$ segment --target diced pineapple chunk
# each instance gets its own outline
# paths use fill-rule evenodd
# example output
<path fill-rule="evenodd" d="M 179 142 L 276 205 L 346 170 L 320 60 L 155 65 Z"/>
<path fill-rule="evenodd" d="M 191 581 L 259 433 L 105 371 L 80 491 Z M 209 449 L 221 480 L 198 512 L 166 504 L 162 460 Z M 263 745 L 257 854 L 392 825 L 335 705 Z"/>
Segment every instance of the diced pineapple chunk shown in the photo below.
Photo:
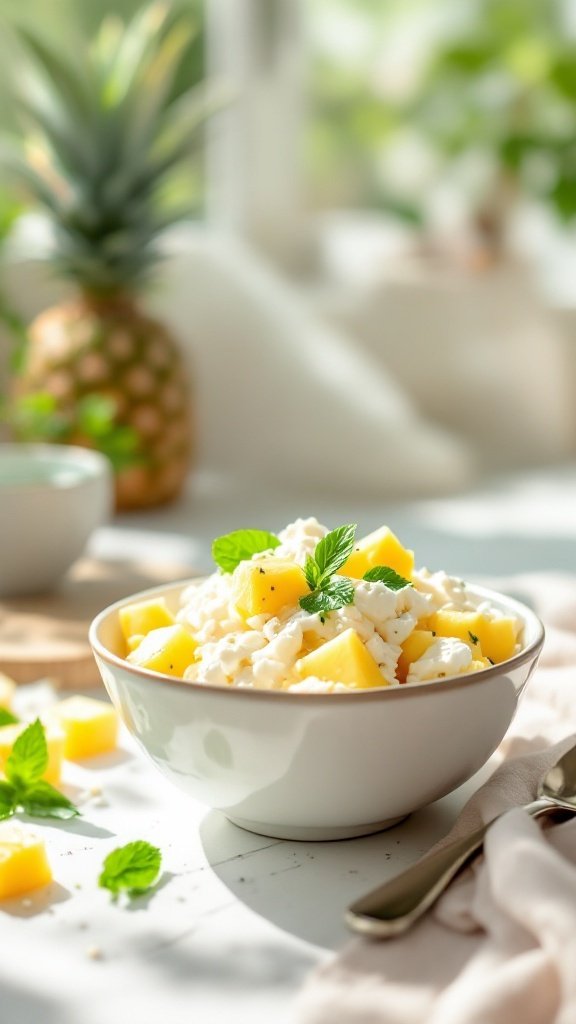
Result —
<path fill-rule="evenodd" d="M 118 722 L 116 712 L 109 703 L 83 696 L 72 696 L 52 706 L 47 713 L 50 719 L 58 724 L 64 735 L 64 757 L 70 760 L 77 760 L 114 750 L 117 744 Z"/>
<path fill-rule="evenodd" d="M 182 625 L 177 623 L 173 625 L 155 629 L 148 633 L 137 647 L 128 654 L 128 660 L 137 666 L 172 676 L 183 677 L 185 669 L 193 662 L 197 642 L 188 630 Z"/>
<path fill-rule="evenodd" d="M 296 662 L 296 672 L 303 678 L 314 676 L 322 680 L 342 683 L 353 688 L 383 687 L 390 684 L 382 674 L 376 662 L 363 643 L 355 630 L 350 628 L 346 630 Z"/>
<path fill-rule="evenodd" d="M 488 667 L 490 667 L 491 663 L 487 658 L 481 658 L 479 659 L 473 659 L 468 666 L 465 671 L 466 674 L 477 672 L 482 670 Z"/>
<path fill-rule="evenodd" d="M 475 657 L 486 657 L 496 664 L 511 658 L 515 651 L 517 627 L 516 620 L 511 617 L 504 617 L 491 620 L 478 611 L 468 612 L 453 610 L 440 610 L 430 617 L 430 628 L 440 636 L 449 637 L 456 637 L 471 645 Z"/>
<path fill-rule="evenodd" d="M 284 607 L 297 604 L 299 598 L 310 592 L 302 568 L 294 562 L 272 558 L 240 562 L 234 573 L 233 588 L 233 601 L 240 612 L 247 618 L 264 613 L 276 616 Z"/>
<path fill-rule="evenodd" d="M 368 570 L 378 565 L 390 567 L 406 579 L 411 580 L 414 567 L 414 552 L 403 547 L 393 532 L 388 527 L 383 526 L 360 540 L 356 545 L 351 555 L 339 571 L 341 575 L 361 579 Z"/>
<path fill-rule="evenodd" d="M 12 708 L 12 703 L 16 688 L 16 682 L 2 672 L 0 672 L 0 707 L 8 709 Z"/>
<path fill-rule="evenodd" d="M 119 614 L 120 625 L 125 639 L 129 642 L 131 637 L 138 635 L 147 635 L 151 630 L 174 624 L 175 618 L 168 609 L 164 598 L 156 598 L 130 604 L 120 609 Z"/>
<path fill-rule="evenodd" d="M 399 681 L 405 683 L 411 664 L 422 656 L 434 642 L 436 638 L 433 632 L 426 630 L 415 629 L 401 645 L 402 652 L 398 659 L 396 675 Z"/>
<path fill-rule="evenodd" d="M 145 634 L 135 634 L 127 639 L 127 647 L 129 652 L 130 652 L 136 649 L 144 639 Z"/>
<path fill-rule="evenodd" d="M 0 823 L 0 899 L 14 897 L 48 884 L 53 879 L 43 841 L 31 832 L 11 823 Z"/>
<path fill-rule="evenodd" d="M 48 754 L 48 763 L 42 778 L 56 786 L 60 783 L 62 763 L 64 752 L 64 734 L 57 724 L 45 724 L 45 732 Z M 19 735 L 27 728 L 27 723 L 18 723 L 0 727 L 0 771 L 4 770 L 5 764 Z"/>

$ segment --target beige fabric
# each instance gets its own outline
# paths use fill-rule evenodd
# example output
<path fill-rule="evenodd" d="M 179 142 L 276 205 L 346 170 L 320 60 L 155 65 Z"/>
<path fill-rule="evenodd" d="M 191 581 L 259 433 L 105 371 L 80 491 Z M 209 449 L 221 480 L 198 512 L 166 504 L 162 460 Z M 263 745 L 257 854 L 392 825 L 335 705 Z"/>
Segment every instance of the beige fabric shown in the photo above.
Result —
<path fill-rule="evenodd" d="M 549 626 L 541 664 L 529 685 L 513 725 L 494 758 L 495 772 L 463 809 L 447 841 L 506 811 L 488 833 L 484 855 L 459 877 L 425 919 L 404 936 L 383 942 L 356 940 L 310 978 L 298 1002 L 297 1017 L 302 1024 L 534 1024 L 574 1024 L 576 1020 L 576 819 L 543 830 L 518 807 L 534 798 L 538 781 L 563 750 L 576 741 L 576 580 L 570 576 L 522 576 L 501 582 L 521 597 L 527 597 Z"/>

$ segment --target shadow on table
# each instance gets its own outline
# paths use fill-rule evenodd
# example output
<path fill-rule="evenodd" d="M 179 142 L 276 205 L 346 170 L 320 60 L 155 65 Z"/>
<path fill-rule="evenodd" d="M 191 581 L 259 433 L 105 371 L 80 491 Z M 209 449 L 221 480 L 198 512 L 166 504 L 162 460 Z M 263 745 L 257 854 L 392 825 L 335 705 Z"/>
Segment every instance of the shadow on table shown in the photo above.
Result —
<path fill-rule="evenodd" d="M 449 830 L 454 817 L 448 808 L 439 803 L 421 810 L 395 827 L 367 837 L 326 842 L 297 842 L 278 840 L 247 833 L 217 812 L 211 811 L 201 822 L 200 834 L 205 854 L 214 872 L 233 894 L 252 910 L 283 930 L 322 948 L 338 948 L 350 935 L 344 924 L 344 913 L 348 904 L 368 890 L 385 881 L 423 854 L 432 844 Z"/>
<path fill-rule="evenodd" d="M 73 1020 L 63 1008 L 52 1001 L 31 993 L 29 988 L 17 987 L 12 983 L 7 983 L 3 977 L 0 980 L 0 996 L 1 1018 L 3 1024 L 43 1024 L 74 1024 Z"/>
<path fill-rule="evenodd" d="M 28 918 L 50 913 L 53 906 L 67 901 L 72 898 L 71 892 L 55 881 L 41 888 L 12 899 L 2 901 L 0 915 L 5 914 L 15 917 Z M 2 991 L 0 1005 L 4 1008 Z M 4 1017 L 0 1016 L 0 1020 L 4 1021 Z M 20 1020 L 18 1016 L 18 1024 L 20 1024 Z"/>

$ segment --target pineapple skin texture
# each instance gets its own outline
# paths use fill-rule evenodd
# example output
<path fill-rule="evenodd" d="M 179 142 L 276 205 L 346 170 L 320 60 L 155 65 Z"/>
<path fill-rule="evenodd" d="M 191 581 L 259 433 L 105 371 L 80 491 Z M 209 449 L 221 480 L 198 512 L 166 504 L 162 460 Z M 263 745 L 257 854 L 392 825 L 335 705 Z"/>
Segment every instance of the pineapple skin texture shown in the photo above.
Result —
<path fill-rule="evenodd" d="M 185 361 L 177 342 L 163 324 L 141 312 L 129 299 L 94 300 L 85 297 L 53 307 L 39 315 L 30 326 L 27 361 L 17 386 L 18 396 L 46 390 L 56 399 L 59 412 L 70 416 L 78 400 L 96 394 L 111 398 L 116 404 L 118 426 L 132 428 L 138 440 L 138 461 L 115 472 L 117 509 L 134 509 L 158 505 L 174 500 L 182 491 L 192 460 L 192 399 Z M 69 442 L 95 448 L 94 440 L 76 433 Z"/>

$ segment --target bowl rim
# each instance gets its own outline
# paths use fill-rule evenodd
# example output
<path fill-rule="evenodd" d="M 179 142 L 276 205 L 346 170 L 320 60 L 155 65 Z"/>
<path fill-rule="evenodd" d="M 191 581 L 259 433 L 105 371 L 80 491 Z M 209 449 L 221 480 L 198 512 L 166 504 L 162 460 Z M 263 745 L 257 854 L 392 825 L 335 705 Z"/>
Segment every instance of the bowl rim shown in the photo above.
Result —
<path fill-rule="evenodd" d="M 78 478 L 62 481 L 45 479 L 41 480 L 27 479 L 10 481 L 3 484 L 0 476 L 0 492 L 3 496 L 20 491 L 28 493 L 33 490 L 49 491 L 66 491 L 80 488 L 94 480 L 110 479 L 112 475 L 112 467 L 109 459 L 101 452 L 95 449 L 82 446 L 63 443 L 37 442 L 8 442 L 0 442 L 0 470 L 4 456 L 20 458 L 23 464 L 41 464 L 45 461 L 53 460 L 62 467 L 73 466 L 79 470 Z"/>
<path fill-rule="evenodd" d="M 441 692 L 479 685 L 484 681 L 520 667 L 538 656 L 543 645 L 545 633 L 544 625 L 536 613 L 527 605 L 517 599 L 485 587 L 467 584 L 471 592 L 505 606 L 534 631 L 534 639 L 510 659 L 475 673 L 407 685 L 374 687 L 334 693 L 296 692 L 283 690 L 244 688 L 179 679 L 135 665 L 107 649 L 99 638 L 99 631 L 104 622 L 126 604 L 167 592 L 183 592 L 187 587 L 201 583 L 207 575 L 200 575 L 171 583 L 156 585 L 123 598 L 104 608 L 91 622 L 88 636 L 94 655 L 115 669 L 120 669 L 134 675 L 145 684 L 160 685 L 180 691 L 184 688 L 192 692 L 237 699 L 267 699 L 293 702 L 326 702 L 327 698 L 341 702 L 402 699 L 434 692 L 436 688 Z"/>

